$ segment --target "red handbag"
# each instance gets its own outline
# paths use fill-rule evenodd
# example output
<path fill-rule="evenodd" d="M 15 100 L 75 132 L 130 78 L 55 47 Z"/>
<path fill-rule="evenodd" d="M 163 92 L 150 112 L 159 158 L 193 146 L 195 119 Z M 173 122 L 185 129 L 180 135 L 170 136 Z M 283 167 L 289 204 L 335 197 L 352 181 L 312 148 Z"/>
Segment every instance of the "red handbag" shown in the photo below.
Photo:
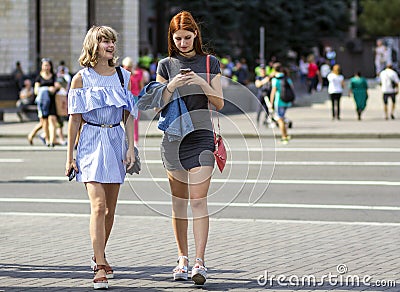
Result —
<path fill-rule="evenodd" d="M 218 167 L 221 173 L 222 173 L 223 170 L 225 166 L 226 162 L 227 155 L 225 146 L 223 140 L 221 136 L 218 136 L 218 137 L 215 144 L 216 148 L 214 152 L 214 156 Z"/>
<path fill-rule="evenodd" d="M 218 129 L 218 136 L 215 132 L 212 114 L 211 106 L 210 102 L 208 102 L 208 106 L 212 123 L 214 136 L 214 142 L 215 146 L 214 155 L 217 165 L 221 173 L 222 173 L 223 170 L 226 164 L 227 156 L 226 148 L 225 147 L 224 142 L 220 134 L 220 127 L 218 113 L 217 111 Z M 207 80 L 210 85 L 210 55 L 207 55 L 207 65 L 206 63 L 207 71 Z"/>

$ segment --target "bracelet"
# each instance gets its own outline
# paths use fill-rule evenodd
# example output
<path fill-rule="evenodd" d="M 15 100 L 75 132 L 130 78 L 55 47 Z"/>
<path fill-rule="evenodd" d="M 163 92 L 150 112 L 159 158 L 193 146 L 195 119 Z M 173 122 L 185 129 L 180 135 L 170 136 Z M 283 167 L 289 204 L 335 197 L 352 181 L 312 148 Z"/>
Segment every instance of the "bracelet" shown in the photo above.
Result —
<path fill-rule="evenodd" d="M 169 93 L 173 94 L 173 92 L 172 92 L 168 89 L 168 85 L 167 84 L 166 89 Z"/>

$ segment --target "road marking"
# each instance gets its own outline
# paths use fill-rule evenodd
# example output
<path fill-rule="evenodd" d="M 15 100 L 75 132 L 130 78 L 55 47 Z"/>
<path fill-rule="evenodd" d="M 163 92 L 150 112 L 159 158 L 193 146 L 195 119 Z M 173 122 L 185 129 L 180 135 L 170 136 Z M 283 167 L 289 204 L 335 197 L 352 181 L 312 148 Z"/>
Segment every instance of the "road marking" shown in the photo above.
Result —
<path fill-rule="evenodd" d="M 20 163 L 25 161 L 23 159 L 15 158 L 0 158 L 0 163 Z"/>
<path fill-rule="evenodd" d="M 260 161 L 232 160 L 227 162 L 228 165 L 268 165 L 297 166 L 400 166 L 400 162 L 372 161 L 368 162 L 350 161 Z M 16 158 L 0 158 L 0 163 L 20 163 L 24 162 L 24 159 Z M 142 160 L 142 164 L 158 164 L 162 165 L 162 160 L 152 160 Z"/>
<path fill-rule="evenodd" d="M 281 152 L 373 152 L 371 153 L 378 152 L 383 152 L 387 153 L 400 152 L 400 148 L 341 148 L 330 148 L 326 147 L 322 148 L 318 148 L 304 147 L 305 148 L 278 147 L 274 148 L 274 147 L 232 147 L 227 150 L 234 152 L 272 152 L 276 151 Z M 150 146 L 148 147 L 144 146 L 143 149 L 146 151 L 160 151 L 160 147 L 154 147 Z"/>
<path fill-rule="evenodd" d="M 360 185 L 364 186 L 368 185 L 385 186 L 400 186 L 400 181 L 363 181 L 341 180 L 281 180 L 249 179 L 223 179 L 213 178 L 211 182 L 218 183 L 237 183 L 244 184 L 242 183 L 255 184 L 294 184 L 327 185 Z M 63 176 L 26 176 L 24 180 L 37 181 L 67 181 L 67 177 Z M 125 181 L 136 182 L 168 182 L 168 179 L 164 177 L 160 178 L 156 177 L 151 178 L 137 177 L 133 178 L 129 177 L 125 179 Z"/>
<path fill-rule="evenodd" d="M 338 225 L 361 226 L 387 226 L 400 227 L 400 223 L 384 222 L 355 222 L 337 221 L 297 220 L 264 219 L 257 219 L 235 218 L 212 218 L 211 216 L 210 221 L 218 222 L 240 222 L 259 223 L 282 224 L 299 224 L 306 225 L 304 224 L 323 225 Z M 45 213 L 23 212 L 0 212 L 0 216 L 7 216 L 5 217 L 14 216 L 51 217 L 83 217 L 90 218 L 90 214 L 85 214 L 57 213 Z M 170 219 L 163 216 L 143 216 L 121 215 L 115 215 L 115 217 L 126 218 L 133 218 L 147 220 L 158 220 L 169 221 Z"/>
<path fill-rule="evenodd" d="M 228 149 L 228 151 L 233 152 L 354 152 L 389 153 L 400 152 L 400 148 L 326 148 L 313 148 L 307 147 L 301 148 L 279 147 L 275 148 L 273 147 L 233 147 Z M 52 149 L 44 146 L 0 146 L 0 151 L 58 151 L 65 152 L 67 148 L 66 146 L 58 146 Z M 150 147 L 142 146 L 145 152 L 161 151 L 159 147 L 149 146 Z"/>
<path fill-rule="evenodd" d="M 315 204 L 294 204 L 272 203 L 259 203 L 253 204 L 249 203 L 227 202 L 208 202 L 208 205 L 212 207 L 223 207 L 227 206 L 232 207 L 237 207 L 244 208 L 242 207 L 267 208 L 283 208 L 306 209 L 329 209 L 352 210 L 381 211 L 400 211 L 400 206 L 377 206 L 359 205 Z M 37 198 L 0 198 L 0 202 L 9 203 L 45 203 L 68 204 L 88 204 L 91 202 L 86 199 L 59 199 Z M 161 205 L 170 206 L 172 201 L 148 201 L 126 200 L 118 200 L 118 205 Z"/>
<path fill-rule="evenodd" d="M 356 161 L 352 162 L 346 161 L 341 162 L 341 161 L 335 162 L 337 161 L 246 161 L 232 160 L 227 162 L 227 164 L 232 165 L 281 165 L 286 166 L 284 165 L 295 166 L 297 165 L 302 166 L 400 166 L 400 162 L 379 162 L 375 161 L 369 162 L 360 162 Z M 162 160 L 143 160 L 143 164 L 162 164 Z"/>

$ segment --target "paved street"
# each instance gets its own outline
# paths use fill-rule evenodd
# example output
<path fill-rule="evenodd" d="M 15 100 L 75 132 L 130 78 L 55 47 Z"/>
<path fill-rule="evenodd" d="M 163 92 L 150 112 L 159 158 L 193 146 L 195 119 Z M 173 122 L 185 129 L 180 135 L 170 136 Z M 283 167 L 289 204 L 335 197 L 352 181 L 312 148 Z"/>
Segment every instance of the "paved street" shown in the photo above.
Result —
<path fill-rule="evenodd" d="M 215 171 L 209 199 L 211 218 L 211 228 L 206 260 L 209 271 L 209 278 L 203 291 L 399 291 L 399 280 L 400 201 L 398 196 L 400 168 L 400 130 L 398 120 L 384 122 L 379 97 L 372 97 L 364 122 L 354 120 L 353 105 L 346 100 L 343 105 L 344 121 L 335 122 L 329 121 L 329 103 L 321 101 L 310 106 L 304 105 L 291 109 L 290 116 L 294 120 L 293 139 L 288 145 L 282 145 L 274 136 L 275 129 L 254 126 L 254 114 L 223 117 L 221 122 L 229 149 L 229 163 L 223 175 Z M 28 146 L 25 137 L 35 123 L 17 123 L 10 114 L 0 126 L 0 291 L 91 291 L 89 220 L 89 207 L 84 186 L 75 182 L 70 182 L 63 176 L 65 147 L 48 149 L 35 140 L 35 146 Z M 110 281 L 111 291 L 199 291 L 189 282 L 175 282 L 171 280 L 171 270 L 175 266 L 176 250 L 169 216 L 171 208 L 168 187 L 159 154 L 159 135 L 150 122 L 141 121 L 141 133 L 148 133 L 148 138 L 141 137 L 141 153 L 143 169 L 140 175 L 130 176 L 122 187 L 115 225 L 107 251 L 107 257 L 115 269 L 116 278 Z M 193 238 L 189 236 L 190 250 L 193 251 Z"/>

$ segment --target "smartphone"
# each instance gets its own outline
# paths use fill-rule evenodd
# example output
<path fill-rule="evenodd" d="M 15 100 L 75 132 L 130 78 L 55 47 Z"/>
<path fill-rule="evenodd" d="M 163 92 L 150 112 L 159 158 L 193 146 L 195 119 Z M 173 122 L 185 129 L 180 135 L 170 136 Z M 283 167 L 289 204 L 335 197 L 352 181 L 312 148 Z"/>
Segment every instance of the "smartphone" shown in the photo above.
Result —
<path fill-rule="evenodd" d="M 192 71 L 190 68 L 183 68 L 181 69 L 180 70 L 181 75 L 182 74 L 186 74 Z"/>
<path fill-rule="evenodd" d="M 72 167 L 68 175 L 69 181 L 72 181 L 76 175 L 75 169 L 73 168 Z"/>

